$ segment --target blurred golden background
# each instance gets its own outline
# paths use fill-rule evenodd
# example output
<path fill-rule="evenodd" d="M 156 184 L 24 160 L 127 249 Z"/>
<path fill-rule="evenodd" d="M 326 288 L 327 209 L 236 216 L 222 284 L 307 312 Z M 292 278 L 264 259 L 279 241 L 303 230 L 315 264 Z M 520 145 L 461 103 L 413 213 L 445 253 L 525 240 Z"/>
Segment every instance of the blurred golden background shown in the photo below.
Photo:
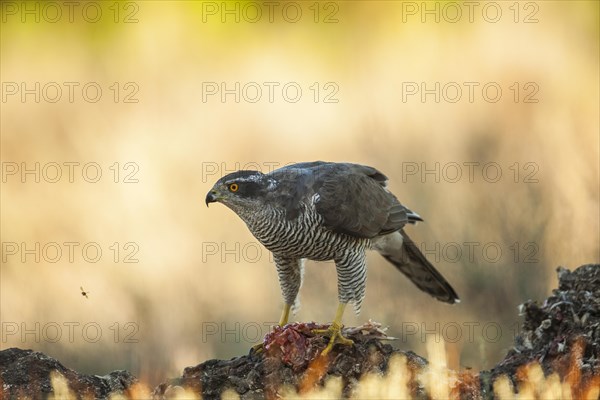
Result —
<path fill-rule="evenodd" d="M 517 306 L 528 299 L 544 299 L 556 285 L 555 268 L 599 261 L 599 7 L 597 1 L 563 2 L 201 2 L 7 2 L 2 3 L 1 60 L 2 253 L 1 292 L 2 349 L 15 346 L 43 351 L 82 373 L 104 374 L 123 368 L 154 384 L 204 360 L 245 354 L 279 317 L 282 302 L 274 266 L 267 251 L 258 244 L 235 214 L 219 204 L 206 209 L 203 197 L 219 177 L 240 168 L 267 170 L 293 162 L 319 160 L 363 162 L 384 171 L 400 201 L 424 217 L 425 222 L 407 230 L 456 290 L 463 302 L 451 307 L 425 295 L 375 253 L 370 255 L 367 294 L 360 316 L 347 311 L 344 323 L 355 326 L 371 319 L 388 326 L 396 346 L 425 355 L 425 340 L 445 340 L 451 368 L 491 368 L 507 352 L 520 325 Z M 302 308 L 293 320 L 328 322 L 333 318 L 337 297 L 334 265 L 309 262 L 301 295 Z"/>

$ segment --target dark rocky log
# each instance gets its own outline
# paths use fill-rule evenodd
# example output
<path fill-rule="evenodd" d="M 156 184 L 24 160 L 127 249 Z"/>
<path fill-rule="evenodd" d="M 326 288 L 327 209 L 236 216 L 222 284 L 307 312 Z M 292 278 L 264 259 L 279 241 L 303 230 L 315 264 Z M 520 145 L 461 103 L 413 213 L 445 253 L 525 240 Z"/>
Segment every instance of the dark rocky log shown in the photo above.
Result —
<path fill-rule="evenodd" d="M 396 350 L 389 344 L 383 342 L 389 339 L 377 324 L 371 323 L 361 327 L 345 329 L 343 334 L 355 342 L 352 346 L 336 345 L 333 351 L 326 356 L 319 356 L 327 344 L 326 337 L 313 333 L 313 329 L 323 329 L 328 326 L 311 323 L 299 323 L 277 328 L 265 338 L 263 350 L 257 351 L 251 350 L 249 355 L 227 360 L 210 360 L 193 367 L 186 368 L 182 376 L 158 386 L 154 392 L 154 398 L 168 398 L 174 394 L 186 389 L 199 393 L 206 399 L 218 399 L 226 389 L 232 389 L 244 399 L 278 398 L 287 387 L 301 393 L 311 391 L 331 377 L 341 377 L 343 394 L 349 396 L 359 380 L 366 373 L 386 374 L 390 359 L 395 355 L 403 355 L 407 360 L 408 369 L 411 373 L 410 392 L 414 398 L 427 398 L 423 387 L 415 378 L 427 364 L 427 360 L 413 353 Z"/>
<path fill-rule="evenodd" d="M 65 381 L 68 386 L 60 393 L 75 398 L 107 398 L 111 395 L 119 394 L 128 395 L 128 391 L 138 380 L 127 371 L 114 371 L 104 376 L 96 376 L 81 374 L 65 367 L 58 361 L 42 353 L 29 350 L 24 350 L 16 348 L 10 348 L 0 352 L 0 399 L 46 399 L 51 393 L 59 395 L 53 391 Z"/>
<path fill-rule="evenodd" d="M 326 327 L 310 323 L 299 323 L 276 329 L 267 336 L 260 351 L 251 350 L 249 354 L 229 360 L 210 360 L 184 370 L 183 375 L 157 386 L 152 393 L 155 400 L 193 394 L 208 399 L 220 398 L 223 394 L 235 392 L 243 399 L 275 398 L 287 394 L 303 394 L 335 382 L 340 396 L 348 397 L 357 394 L 366 377 L 374 375 L 384 377 L 388 375 L 405 382 L 406 396 L 428 400 L 430 394 L 422 381 L 429 364 L 427 360 L 411 352 L 398 351 L 391 346 L 385 333 L 377 323 L 370 323 L 361 327 L 344 329 L 344 334 L 355 342 L 352 346 L 336 345 L 328 356 L 320 355 L 327 343 L 327 337 L 312 332 Z M 524 320 L 523 330 L 516 338 L 514 347 L 493 369 L 479 373 L 447 371 L 441 375 L 453 377 L 448 386 L 448 395 L 453 398 L 468 399 L 494 398 L 497 383 L 505 380 L 509 391 L 530 390 L 527 386 L 531 367 L 540 365 L 543 377 L 554 376 L 570 388 L 572 398 L 598 397 L 600 392 L 600 265 L 584 265 L 573 272 L 558 267 L 559 287 L 541 304 L 529 300 L 519 307 Z M 0 352 L 0 398 L 46 398 L 49 393 L 57 394 L 56 378 L 51 383 L 53 374 L 58 371 L 66 383 L 68 398 L 106 398 L 117 393 L 130 398 L 149 397 L 149 389 L 141 389 L 135 377 L 125 371 L 115 371 L 103 377 L 78 374 L 42 353 L 12 348 Z M 401 376 L 392 374 L 398 359 L 402 360 Z M 542 393 L 538 387 L 534 393 Z"/>
<path fill-rule="evenodd" d="M 523 331 L 516 338 L 514 347 L 508 353 L 492 370 L 480 372 L 483 393 L 491 393 L 491 383 L 502 374 L 508 376 L 514 387 L 518 387 L 524 382 L 523 366 L 537 361 L 546 376 L 556 372 L 562 381 L 568 380 L 573 390 L 573 398 L 581 398 L 585 389 L 595 385 L 600 387 L 600 264 L 590 264 L 579 267 L 573 272 L 561 267 L 557 268 L 559 287 L 541 304 L 530 300 L 520 306 L 520 312 L 524 317 Z"/>

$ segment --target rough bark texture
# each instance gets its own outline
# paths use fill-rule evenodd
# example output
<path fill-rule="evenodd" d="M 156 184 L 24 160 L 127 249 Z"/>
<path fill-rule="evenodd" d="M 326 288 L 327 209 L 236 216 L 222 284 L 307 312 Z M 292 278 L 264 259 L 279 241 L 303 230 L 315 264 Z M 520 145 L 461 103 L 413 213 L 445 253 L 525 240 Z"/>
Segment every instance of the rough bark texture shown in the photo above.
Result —
<path fill-rule="evenodd" d="M 524 318 L 523 331 L 516 337 L 515 344 L 502 361 L 491 370 L 479 373 L 484 392 L 490 392 L 492 383 L 499 375 L 507 375 L 516 388 L 523 380 L 522 367 L 534 361 L 540 364 L 546 376 L 552 373 L 557 373 L 561 379 L 569 381 L 574 390 L 574 398 L 580 398 L 581 390 L 591 384 L 600 385 L 600 264 L 588 264 L 580 267 L 573 272 L 561 267 L 557 268 L 559 287 L 541 305 L 530 300 L 521 305 L 520 311 Z"/>
<path fill-rule="evenodd" d="M 428 361 L 412 352 L 400 351 L 383 342 L 387 337 L 377 324 L 367 324 L 361 327 L 345 329 L 343 334 L 354 341 L 354 346 L 336 345 L 331 353 L 324 357 L 319 355 L 328 343 L 323 335 L 313 333 L 313 329 L 325 329 L 326 325 L 306 324 L 288 324 L 285 328 L 277 328 L 265 338 L 263 349 L 257 352 L 252 349 L 249 355 L 227 360 L 210 360 L 193 367 L 189 367 L 184 370 L 183 376 L 159 385 L 154 391 L 154 398 L 169 398 L 181 388 L 190 389 L 208 399 L 218 399 L 225 390 L 232 389 L 243 399 L 278 398 L 286 388 L 292 387 L 301 394 L 313 389 L 332 376 L 341 377 L 343 384 L 343 394 L 348 396 L 362 375 L 369 372 L 384 374 L 388 368 L 388 362 L 393 355 L 403 354 L 407 359 L 412 378 L 410 387 L 413 398 L 427 398 L 424 389 L 416 380 L 416 375 L 427 365 Z"/>
<path fill-rule="evenodd" d="M 385 342 L 386 336 L 378 324 L 370 323 L 362 327 L 345 329 L 344 334 L 356 343 L 352 346 L 337 345 L 327 357 L 319 356 L 328 341 L 322 334 L 313 334 L 314 328 L 325 328 L 314 324 L 292 324 L 275 330 L 266 337 L 262 350 L 229 360 L 210 360 L 184 370 L 183 375 L 157 386 L 151 395 L 158 400 L 192 392 L 208 399 L 219 398 L 225 390 L 234 390 L 244 399 L 278 398 L 286 389 L 302 394 L 322 385 L 331 377 L 341 377 L 343 396 L 353 395 L 359 379 L 367 373 L 386 374 L 392 356 L 399 354 L 406 358 L 410 393 L 415 398 L 430 398 L 417 377 L 427 366 L 427 360 L 411 352 L 401 352 Z M 558 267 L 559 286 L 541 305 L 529 300 L 520 307 L 525 319 L 523 332 L 516 338 L 515 345 L 494 369 L 476 374 L 469 371 L 455 372 L 456 381 L 450 389 L 453 397 L 466 399 L 493 398 L 493 382 L 502 375 L 509 378 L 516 391 L 526 378 L 525 367 L 533 362 L 539 363 L 545 375 L 558 374 L 561 381 L 570 383 L 573 398 L 580 398 L 589 387 L 600 386 L 600 265 L 584 265 L 573 272 Z M 78 398 L 107 398 L 114 393 L 132 397 L 132 388 L 138 384 L 137 379 L 125 371 L 115 371 L 103 377 L 84 375 L 66 368 L 57 361 L 41 353 L 13 348 L 0 352 L 0 398 L 44 398 L 53 392 L 50 375 L 56 370 L 67 380 L 70 391 Z"/>
<path fill-rule="evenodd" d="M 29 350 L 24 350 L 16 348 L 11 348 L 0 352 L 0 399 L 44 399 L 54 391 L 51 382 L 51 374 L 56 374 L 57 372 L 65 378 L 71 393 L 79 398 L 108 398 L 110 394 L 122 394 L 127 395 L 127 390 L 137 382 L 136 378 L 127 371 L 118 370 L 104 376 L 96 376 L 81 374 L 65 367 L 58 361 L 42 353 Z"/>

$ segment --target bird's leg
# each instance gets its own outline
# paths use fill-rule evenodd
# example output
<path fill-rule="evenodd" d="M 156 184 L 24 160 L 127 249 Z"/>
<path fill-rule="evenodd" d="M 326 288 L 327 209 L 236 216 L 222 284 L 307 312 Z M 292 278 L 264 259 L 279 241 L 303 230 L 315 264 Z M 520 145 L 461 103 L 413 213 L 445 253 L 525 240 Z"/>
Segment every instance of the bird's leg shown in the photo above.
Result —
<path fill-rule="evenodd" d="M 291 309 L 294 304 L 298 304 L 297 301 L 298 293 L 302 283 L 304 267 L 304 259 L 293 259 L 282 257 L 274 253 L 274 259 L 276 266 L 279 280 L 284 300 L 284 305 L 278 325 L 281 327 L 285 326 L 288 322 Z M 257 352 L 262 352 L 263 348 L 263 342 L 252 347 Z"/>
<path fill-rule="evenodd" d="M 289 304 L 285 303 L 282 312 L 278 325 L 282 327 L 288 323 L 290 311 L 292 306 Z M 261 353 L 264 349 L 264 343 L 258 343 L 252 347 L 253 351 L 257 353 Z"/>
<path fill-rule="evenodd" d="M 289 316 L 291 308 L 291 305 L 286 303 L 285 302 L 282 312 L 278 326 L 282 327 L 288 323 Z"/>
<path fill-rule="evenodd" d="M 340 343 L 346 345 L 352 345 L 353 341 L 343 336 L 341 332 L 342 326 L 341 320 L 346 306 L 346 303 L 339 302 L 337 310 L 334 320 L 328 329 L 323 329 L 313 330 L 314 333 L 320 333 L 327 334 L 330 338 L 329 342 L 326 348 L 323 350 L 322 355 L 326 355 L 330 352 L 333 347 L 335 343 Z"/>

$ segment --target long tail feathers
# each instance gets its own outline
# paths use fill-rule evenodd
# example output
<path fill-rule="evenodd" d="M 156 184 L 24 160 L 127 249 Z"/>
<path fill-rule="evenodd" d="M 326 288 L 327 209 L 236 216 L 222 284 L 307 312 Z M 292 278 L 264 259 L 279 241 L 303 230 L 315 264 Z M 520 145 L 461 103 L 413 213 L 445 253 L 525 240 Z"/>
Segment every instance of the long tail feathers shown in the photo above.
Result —
<path fill-rule="evenodd" d="M 445 302 L 452 304 L 460 301 L 456 293 L 449 283 L 445 279 L 425 257 L 414 243 L 403 230 L 401 230 L 390 235 L 402 235 L 402 245 L 399 247 L 399 240 L 386 240 L 384 246 L 378 249 L 381 255 L 383 256 L 414 283 L 418 288 L 439 300 Z"/>

